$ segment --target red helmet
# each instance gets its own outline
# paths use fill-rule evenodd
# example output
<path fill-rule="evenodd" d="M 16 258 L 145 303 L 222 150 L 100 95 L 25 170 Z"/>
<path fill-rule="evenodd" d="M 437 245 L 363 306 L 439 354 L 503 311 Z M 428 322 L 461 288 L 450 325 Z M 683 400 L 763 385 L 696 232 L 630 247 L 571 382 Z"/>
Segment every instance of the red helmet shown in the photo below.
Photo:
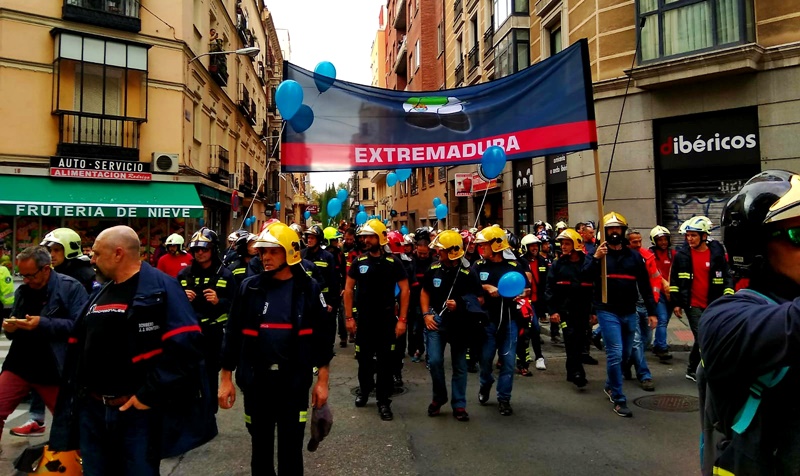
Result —
<path fill-rule="evenodd" d="M 393 230 L 387 233 L 388 244 L 392 253 L 401 254 L 405 252 L 404 247 L 404 239 L 401 231 Z"/>
<path fill-rule="evenodd" d="M 467 230 L 465 229 L 460 232 L 460 234 L 463 240 L 465 248 L 474 243 L 475 239 L 475 236 Z"/>

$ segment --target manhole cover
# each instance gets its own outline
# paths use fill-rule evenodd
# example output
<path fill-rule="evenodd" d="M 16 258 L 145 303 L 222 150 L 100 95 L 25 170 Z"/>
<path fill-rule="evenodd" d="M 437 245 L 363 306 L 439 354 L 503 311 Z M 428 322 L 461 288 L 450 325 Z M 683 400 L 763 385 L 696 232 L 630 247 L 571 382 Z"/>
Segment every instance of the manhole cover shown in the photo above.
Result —
<path fill-rule="evenodd" d="M 653 411 L 668 412 L 693 412 L 699 410 L 699 398 L 685 395 L 671 394 L 665 394 L 663 395 L 654 395 L 641 397 L 634 400 L 634 404 L 642 408 Z"/>
<path fill-rule="evenodd" d="M 394 387 L 392 395 L 393 397 L 403 395 L 408 392 L 408 388 L 404 386 L 400 387 Z M 353 387 L 350 392 L 352 396 L 357 396 L 360 390 L 360 387 Z M 373 399 L 376 398 L 376 391 L 374 390 L 369 394 Z"/>

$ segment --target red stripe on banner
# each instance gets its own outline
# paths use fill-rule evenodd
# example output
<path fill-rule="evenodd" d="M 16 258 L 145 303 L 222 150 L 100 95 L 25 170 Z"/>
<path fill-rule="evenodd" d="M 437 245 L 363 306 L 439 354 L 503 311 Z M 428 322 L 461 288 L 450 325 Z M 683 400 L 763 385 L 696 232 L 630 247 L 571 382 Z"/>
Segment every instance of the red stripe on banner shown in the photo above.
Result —
<path fill-rule="evenodd" d="M 140 361 L 149 359 L 153 357 L 162 353 L 164 349 L 157 349 L 152 351 L 138 355 L 132 358 L 132 362 L 135 363 Z"/>
<path fill-rule="evenodd" d="M 187 332 L 191 332 L 195 331 L 197 332 L 201 332 L 201 328 L 197 325 L 193 325 L 189 326 L 185 326 L 174 329 L 165 333 L 162 337 L 162 342 L 176 335 Z"/>
<path fill-rule="evenodd" d="M 538 152 L 573 146 L 586 145 L 588 149 L 597 142 L 596 121 L 582 121 L 572 123 L 541 127 L 494 136 L 459 142 L 419 144 L 316 144 L 287 142 L 283 144 L 282 166 L 287 170 L 339 171 L 343 170 L 415 167 L 428 167 L 472 163 L 479 163 L 485 149 L 492 145 L 504 146 L 507 154 L 523 154 L 527 156 L 544 155 Z"/>
<path fill-rule="evenodd" d="M 309 328 L 307 329 L 302 329 L 298 332 L 300 336 L 309 335 L 313 334 L 313 329 Z"/>
<path fill-rule="evenodd" d="M 257 337 L 258 336 L 258 332 L 257 330 L 247 329 L 243 329 L 242 332 L 245 335 L 249 336 L 253 336 Z"/>
<path fill-rule="evenodd" d="M 636 280 L 636 277 L 631 275 L 619 274 L 609 274 L 608 273 L 607 278 L 618 279 L 632 280 Z"/>
<path fill-rule="evenodd" d="M 264 329 L 281 329 L 288 330 L 292 329 L 292 324 L 269 323 L 263 323 L 259 326 Z"/>

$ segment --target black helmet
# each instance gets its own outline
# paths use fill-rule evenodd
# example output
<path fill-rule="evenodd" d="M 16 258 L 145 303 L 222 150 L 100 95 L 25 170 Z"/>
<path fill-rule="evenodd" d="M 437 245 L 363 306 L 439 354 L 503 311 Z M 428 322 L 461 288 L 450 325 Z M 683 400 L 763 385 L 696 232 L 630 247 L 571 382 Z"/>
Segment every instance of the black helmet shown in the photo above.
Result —
<path fill-rule="evenodd" d="M 324 234 L 322 228 L 318 225 L 314 225 L 305 230 L 303 234 L 306 235 L 314 235 L 320 240 L 324 239 Z"/>
<path fill-rule="evenodd" d="M 250 234 L 247 230 L 240 230 L 235 231 L 236 239 L 234 242 L 233 246 L 237 254 L 242 257 L 249 255 L 247 248 L 248 243 Z"/>
<path fill-rule="evenodd" d="M 430 233 L 429 229 L 425 227 L 417 228 L 414 233 L 414 238 L 417 244 L 424 240 L 426 244 L 430 243 Z"/>
<path fill-rule="evenodd" d="M 191 249 L 196 248 L 212 248 L 213 252 L 216 252 L 219 243 L 219 239 L 217 233 L 205 227 L 202 227 L 192 235 L 188 248 Z"/>
<path fill-rule="evenodd" d="M 769 170 L 760 173 L 748 180 L 739 192 L 730 199 L 723 209 L 721 221 L 722 237 L 730 258 L 730 265 L 734 271 L 743 275 L 748 275 L 754 265 L 762 260 L 766 250 L 766 244 L 769 238 L 765 229 L 767 225 L 791 218 L 800 216 L 800 176 L 784 170 Z"/>
<path fill-rule="evenodd" d="M 508 230 L 506 230 L 506 234 L 507 240 L 511 249 L 515 251 L 517 251 L 520 247 L 520 242 L 516 235 L 515 235 L 511 232 Z"/>

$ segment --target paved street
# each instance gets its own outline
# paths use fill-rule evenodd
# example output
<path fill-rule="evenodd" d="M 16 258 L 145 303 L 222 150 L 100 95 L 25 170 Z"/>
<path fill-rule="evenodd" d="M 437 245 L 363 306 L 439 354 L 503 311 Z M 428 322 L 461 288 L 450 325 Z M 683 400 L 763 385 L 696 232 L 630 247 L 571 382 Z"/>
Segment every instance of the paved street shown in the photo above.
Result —
<path fill-rule="evenodd" d="M 336 417 L 332 433 L 315 454 L 306 452 L 306 474 L 331 476 L 388 474 L 398 475 L 563 474 L 593 473 L 618 475 L 647 473 L 653 475 L 694 474 L 698 464 L 698 413 L 656 412 L 631 405 L 635 418 L 623 419 L 615 415 L 601 389 L 605 366 L 587 367 L 590 385 L 581 393 L 565 381 L 563 347 L 544 346 L 549 369 L 530 378 L 516 378 L 512 403 L 516 413 L 511 418 L 498 415 L 494 393 L 488 407 L 477 405 L 477 376 L 470 373 L 468 399 L 469 423 L 459 423 L 450 416 L 449 407 L 437 418 L 427 418 L 426 409 L 430 399 L 429 378 L 424 364 L 406 364 L 406 383 L 409 392 L 394 399 L 395 421 L 381 422 L 372 399 L 366 408 L 355 409 L 351 392 L 356 385 L 356 362 L 352 358 L 353 347 L 338 351 L 332 365 L 331 403 Z M 235 408 L 219 414 L 220 435 L 209 444 L 180 458 L 163 462 L 162 474 L 176 476 L 249 474 L 250 443 L 243 421 L 240 399 Z M 683 378 L 688 353 L 677 352 L 672 366 L 650 361 L 658 394 L 697 396 L 695 385 Z M 2 439 L 3 454 L 0 458 L 0 476 L 12 475 L 11 461 L 29 441 L 8 435 L 7 428 Z M 648 394 L 629 381 L 624 387 L 630 401 Z M 5 427 L 24 420 L 22 415 Z"/>

